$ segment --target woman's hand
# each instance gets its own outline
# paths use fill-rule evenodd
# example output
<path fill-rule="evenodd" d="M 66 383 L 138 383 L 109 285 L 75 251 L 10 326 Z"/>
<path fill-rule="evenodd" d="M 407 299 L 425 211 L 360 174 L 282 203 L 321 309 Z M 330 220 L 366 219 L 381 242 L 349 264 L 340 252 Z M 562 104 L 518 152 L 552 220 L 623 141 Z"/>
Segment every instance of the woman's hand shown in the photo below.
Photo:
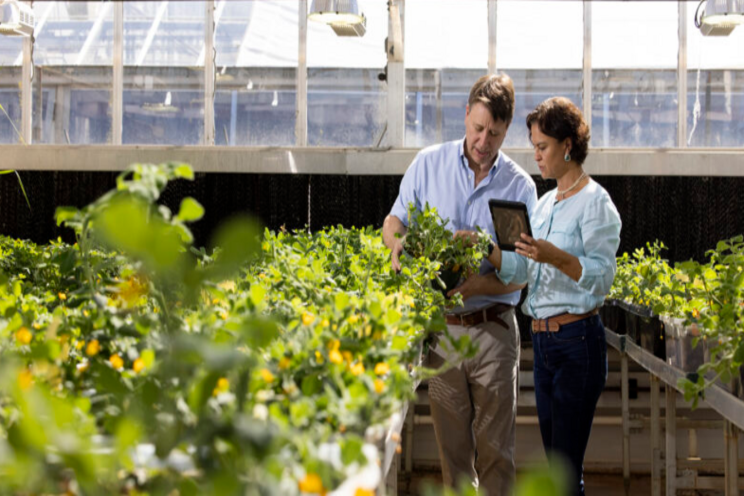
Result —
<path fill-rule="evenodd" d="M 522 232 L 520 241 L 515 242 L 516 249 L 515 252 L 532 260 L 539 263 L 546 263 L 554 265 L 558 265 L 558 260 L 562 251 L 554 245 L 546 240 L 542 239 L 535 239 Z"/>

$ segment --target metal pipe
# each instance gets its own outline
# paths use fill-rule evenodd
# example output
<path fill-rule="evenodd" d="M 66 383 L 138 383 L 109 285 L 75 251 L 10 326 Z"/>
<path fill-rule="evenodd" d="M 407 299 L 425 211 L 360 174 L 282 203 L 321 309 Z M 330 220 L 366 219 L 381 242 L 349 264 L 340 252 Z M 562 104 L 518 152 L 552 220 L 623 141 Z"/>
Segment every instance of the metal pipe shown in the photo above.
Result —
<path fill-rule="evenodd" d="M 676 462 L 677 461 L 676 442 L 676 391 L 671 385 L 666 385 L 666 408 L 665 412 L 666 426 L 666 450 L 665 454 L 666 466 L 666 490 L 665 494 L 668 496 L 676 496 L 677 469 Z"/>

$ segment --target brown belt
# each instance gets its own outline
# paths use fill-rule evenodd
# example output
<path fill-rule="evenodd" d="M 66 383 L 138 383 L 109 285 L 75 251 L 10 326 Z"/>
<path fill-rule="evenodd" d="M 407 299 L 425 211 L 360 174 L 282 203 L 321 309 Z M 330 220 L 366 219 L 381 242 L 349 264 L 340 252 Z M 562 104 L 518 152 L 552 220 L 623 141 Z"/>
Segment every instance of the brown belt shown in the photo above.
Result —
<path fill-rule="evenodd" d="M 598 308 L 583 314 L 577 315 L 566 313 L 544 319 L 534 319 L 532 322 L 532 329 L 535 333 L 548 331 L 553 332 L 559 331 L 561 326 L 582 320 L 598 314 Z"/>
<path fill-rule="evenodd" d="M 488 321 L 497 323 L 503 327 L 507 328 L 508 326 L 499 316 L 503 313 L 514 308 L 513 306 L 505 304 L 498 303 L 489 307 L 469 313 L 459 314 L 449 314 L 445 315 L 447 324 L 454 325 L 458 325 L 468 327 L 474 326 Z"/>

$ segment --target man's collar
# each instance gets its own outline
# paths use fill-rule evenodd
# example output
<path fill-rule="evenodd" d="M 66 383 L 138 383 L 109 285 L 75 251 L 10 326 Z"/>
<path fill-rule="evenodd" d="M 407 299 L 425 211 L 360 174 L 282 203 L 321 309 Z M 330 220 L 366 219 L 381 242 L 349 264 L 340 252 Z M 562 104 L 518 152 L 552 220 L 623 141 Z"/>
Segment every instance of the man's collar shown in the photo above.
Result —
<path fill-rule="evenodd" d="M 469 170 L 468 160 L 465 154 L 465 137 L 459 143 L 458 147 L 459 151 L 460 162 L 461 166 Z M 489 170 L 489 174 L 493 174 L 495 173 L 503 155 L 500 149 L 493 164 Z"/>

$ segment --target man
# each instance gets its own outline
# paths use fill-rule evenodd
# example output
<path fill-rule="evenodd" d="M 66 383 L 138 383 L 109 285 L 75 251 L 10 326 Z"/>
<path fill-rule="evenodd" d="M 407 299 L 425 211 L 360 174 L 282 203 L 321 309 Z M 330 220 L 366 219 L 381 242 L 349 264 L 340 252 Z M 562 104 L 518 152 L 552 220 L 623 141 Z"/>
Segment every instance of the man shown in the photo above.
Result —
<path fill-rule="evenodd" d="M 464 477 L 474 482 L 489 496 L 503 496 L 509 494 L 515 475 L 514 453 L 518 366 L 519 360 L 519 335 L 514 308 L 519 299 L 521 286 L 513 285 L 505 286 L 498 280 L 490 263 L 485 260 L 478 273 L 472 276 L 449 294 L 462 293 L 465 306 L 447 315 L 448 330 L 456 338 L 467 333 L 479 347 L 478 355 L 447 370 L 429 382 L 429 396 L 445 484 L 452 486 Z M 427 203 L 437 208 L 442 218 L 449 219 L 448 229 L 455 231 L 482 228 L 496 238 L 488 204 L 489 198 L 524 202 L 530 212 L 537 200 L 535 183 L 526 172 L 500 151 L 514 112 L 514 92 L 512 80 L 507 75 L 491 75 L 480 78 L 471 89 L 466 110 L 464 139 L 433 146 L 422 150 L 405 173 L 397 199 L 383 226 L 383 240 L 390 249 L 393 269 L 399 270 L 404 236 L 407 230 L 407 208 L 410 201 L 422 210 Z M 432 367 L 439 367 L 451 360 L 439 345 L 430 351 L 429 362 Z"/>

